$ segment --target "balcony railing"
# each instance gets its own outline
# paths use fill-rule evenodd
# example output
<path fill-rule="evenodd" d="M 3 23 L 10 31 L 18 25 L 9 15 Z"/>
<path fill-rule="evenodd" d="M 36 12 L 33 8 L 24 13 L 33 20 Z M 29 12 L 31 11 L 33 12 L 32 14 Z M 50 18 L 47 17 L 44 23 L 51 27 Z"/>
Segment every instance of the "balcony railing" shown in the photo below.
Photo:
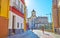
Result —
<path fill-rule="evenodd" d="M 13 1 L 13 5 L 17 10 L 21 11 L 20 6 L 19 6 L 14 2 Z"/>
<path fill-rule="evenodd" d="M 15 2 L 13 2 L 13 6 L 18 10 L 23 13 L 23 9 L 21 7 L 20 9 L 20 5 L 19 7 Z"/>

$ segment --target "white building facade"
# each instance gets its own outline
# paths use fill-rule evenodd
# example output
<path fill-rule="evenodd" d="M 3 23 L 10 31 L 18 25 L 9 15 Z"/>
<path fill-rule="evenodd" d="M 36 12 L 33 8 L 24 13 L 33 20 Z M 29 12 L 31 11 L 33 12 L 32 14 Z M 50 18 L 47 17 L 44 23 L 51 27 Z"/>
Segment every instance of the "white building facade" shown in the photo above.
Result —
<path fill-rule="evenodd" d="M 35 28 L 40 29 L 42 28 L 43 25 L 46 29 L 46 26 L 48 26 L 48 17 L 37 17 L 35 20 Z"/>
<path fill-rule="evenodd" d="M 9 31 L 9 35 L 14 34 L 18 34 L 24 32 L 24 0 L 10 0 L 10 5 L 9 18 L 9 27 L 8 25 Z"/>

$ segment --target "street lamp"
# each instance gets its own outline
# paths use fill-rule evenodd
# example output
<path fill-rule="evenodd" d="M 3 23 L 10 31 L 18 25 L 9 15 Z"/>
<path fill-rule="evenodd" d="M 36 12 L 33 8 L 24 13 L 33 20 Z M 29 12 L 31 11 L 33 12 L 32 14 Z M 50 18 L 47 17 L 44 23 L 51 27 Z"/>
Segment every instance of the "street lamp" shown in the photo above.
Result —
<path fill-rule="evenodd" d="M 52 14 L 50 13 L 51 14 L 47 14 L 45 15 L 50 15 L 51 21 L 52 23 Z"/>
<path fill-rule="evenodd" d="M 52 14 L 50 13 L 45 15 L 49 15 L 51 19 L 51 24 L 52 22 Z M 50 29 L 50 25 L 49 23 L 49 27 Z"/>

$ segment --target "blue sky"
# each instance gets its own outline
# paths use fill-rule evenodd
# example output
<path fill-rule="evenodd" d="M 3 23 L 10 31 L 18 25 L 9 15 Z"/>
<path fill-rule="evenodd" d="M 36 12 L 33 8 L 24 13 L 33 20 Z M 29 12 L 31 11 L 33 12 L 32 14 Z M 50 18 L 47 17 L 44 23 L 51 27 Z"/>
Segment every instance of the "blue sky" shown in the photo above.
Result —
<path fill-rule="evenodd" d="M 26 16 L 29 17 L 31 16 L 31 11 L 34 9 L 36 11 L 36 15 L 39 16 L 46 16 L 48 17 L 48 21 L 51 22 L 50 12 L 51 14 L 52 12 L 52 0 L 25 0 L 27 8 L 28 15 Z M 47 14 L 48 14 L 49 15 L 47 15 Z"/>

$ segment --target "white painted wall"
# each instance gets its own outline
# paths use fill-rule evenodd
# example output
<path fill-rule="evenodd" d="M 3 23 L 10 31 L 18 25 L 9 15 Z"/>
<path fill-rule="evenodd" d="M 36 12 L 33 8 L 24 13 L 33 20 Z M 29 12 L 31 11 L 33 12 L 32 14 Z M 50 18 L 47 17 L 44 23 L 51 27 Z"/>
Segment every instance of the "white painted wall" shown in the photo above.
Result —
<path fill-rule="evenodd" d="M 10 6 L 16 6 L 19 10 L 20 12 L 22 7 L 21 6 L 22 4 L 23 6 L 23 14 L 24 12 L 24 5 L 21 1 L 22 0 L 19 0 L 20 2 L 20 6 L 18 4 L 18 0 L 14 0 L 10 0 Z M 20 9 L 18 8 L 20 7 Z"/>
<path fill-rule="evenodd" d="M 22 24 L 22 30 L 24 27 L 24 18 L 21 17 L 11 11 L 9 11 L 9 27 L 7 28 L 12 29 L 12 22 L 13 20 L 12 19 L 14 14 L 15 18 L 15 25 L 14 23 L 15 27 L 13 28 L 17 29 L 21 29 L 21 22 Z M 17 24 L 19 21 L 19 28 L 17 28 Z"/>

